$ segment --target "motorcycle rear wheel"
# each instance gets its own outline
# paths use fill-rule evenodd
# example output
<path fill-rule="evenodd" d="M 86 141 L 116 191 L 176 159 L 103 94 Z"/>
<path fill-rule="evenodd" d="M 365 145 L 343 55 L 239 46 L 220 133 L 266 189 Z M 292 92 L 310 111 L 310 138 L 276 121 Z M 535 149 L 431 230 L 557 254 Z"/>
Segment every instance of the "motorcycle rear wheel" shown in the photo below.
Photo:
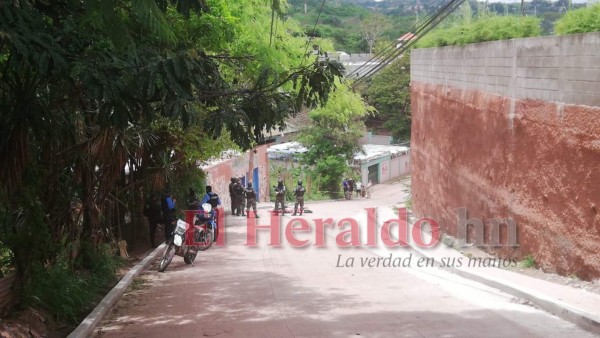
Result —
<path fill-rule="evenodd" d="M 184 257 L 184 262 L 187 264 L 192 264 L 194 261 L 197 255 L 197 252 L 192 253 L 188 252 Z"/>
<path fill-rule="evenodd" d="M 171 262 L 175 254 L 176 249 L 174 244 L 170 243 L 167 247 L 160 262 L 159 267 L 159 272 L 164 272 L 168 266 Z"/>

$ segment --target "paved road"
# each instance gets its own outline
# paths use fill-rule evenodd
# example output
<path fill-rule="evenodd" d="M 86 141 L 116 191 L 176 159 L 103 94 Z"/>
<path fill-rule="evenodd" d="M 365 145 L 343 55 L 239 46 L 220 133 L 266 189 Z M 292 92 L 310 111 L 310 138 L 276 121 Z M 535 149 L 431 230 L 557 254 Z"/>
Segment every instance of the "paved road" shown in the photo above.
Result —
<path fill-rule="evenodd" d="M 282 240 L 282 247 L 268 247 L 266 231 L 259 232 L 259 245 L 252 247 L 246 246 L 246 218 L 227 217 L 227 245 L 212 248 L 198 256 L 195 266 L 186 266 L 178 256 L 165 273 L 156 273 L 156 265 L 143 275 L 146 284 L 128 293 L 97 331 L 99 337 L 356 337 L 593 337 L 572 324 L 525 304 L 509 295 L 431 267 L 416 268 L 417 257 L 408 249 L 362 248 L 338 248 L 334 238 L 346 228 L 326 228 L 326 247 L 295 248 Z M 314 213 L 304 216 L 315 229 L 313 219 L 330 217 L 334 220 L 364 216 L 364 207 L 391 205 L 403 201 L 402 184 L 378 185 L 372 199 L 315 203 L 309 204 Z M 368 258 L 387 257 L 393 262 L 411 262 L 412 267 L 383 267 L 384 261 L 379 260 L 380 267 L 368 267 Z M 300 232 L 296 237 L 315 243 L 317 234 Z M 267 210 L 262 209 L 260 224 L 268 224 Z M 347 263 L 353 267 L 338 267 Z"/>

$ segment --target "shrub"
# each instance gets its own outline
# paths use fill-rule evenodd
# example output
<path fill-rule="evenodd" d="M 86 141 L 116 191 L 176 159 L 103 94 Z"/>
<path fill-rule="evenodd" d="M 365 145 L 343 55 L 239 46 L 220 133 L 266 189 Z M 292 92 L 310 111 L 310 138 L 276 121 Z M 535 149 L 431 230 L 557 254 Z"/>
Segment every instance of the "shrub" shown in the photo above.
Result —
<path fill-rule="evenodd" d="M 522 261 L 521 262 L 522 266 L 525 268 L 532 268 L 536 266 L 536 262 L 534 257 L 530 254 L 525 256 L 524 256 Z"/>
<path fill-rule="evenodd" d="M 24 290 L 25 299 L 28 304 L 45 309 L 58 320 L 65 320 L 75 323 L 92 307 L 99 296 L 103 291 L 116 281 L 115 271 L 121 264 L 121 259 L 113 254 L 108 245 L 96 250 L 87 250 L 87 260 L 94 263 L 88 270 L 74 271 L 64 260 L 60 260 L 51 266 L 47 267 L 36 264 L 32 267 L 31 276 Z"/>
<path fill-rule="evenodd" d="M 418 48 L 440 47 L 450 45 L 462 45 L 490 41 L 537 36 L 541 35 L 541 22 L 540 18 L 515 16 L 503 16 L 489 15 L 489 16 L 477 18 L 471 22 L 461 23 L 450 27 L 437 29 L 431 32 L 420 40 L 417 45 Z"/>
<path fill-rule="evenodd" d="M 570 11 L 558 20 L 555 23 L 554 30 L 557 35 L 562 35 L 580 33 L 593 32 L 600 31 L 600 3 L 597 3 L 592 6 L 578 9 Z"/>

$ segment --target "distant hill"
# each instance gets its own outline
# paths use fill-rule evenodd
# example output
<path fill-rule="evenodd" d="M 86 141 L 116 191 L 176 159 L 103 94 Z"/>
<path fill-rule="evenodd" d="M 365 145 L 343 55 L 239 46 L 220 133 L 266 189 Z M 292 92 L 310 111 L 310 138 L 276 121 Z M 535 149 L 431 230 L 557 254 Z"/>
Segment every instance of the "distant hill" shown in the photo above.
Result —
<path fill-rule="evenodd" d="M 382 35 L 381 39 L 391 42 L 412 29 L 418 18 L 422 19 L 428 14 L 433 12 L 443 0 L 385 0 L 379 1 L 367 0 L 307 0 L 287 0 L 291 7 L 288 15 L 299 21 L 304 27 L 307 33 L 333 40 L 337 50 L 341 50 L 351 53 L 361 53 L 368 52 L 368 46 L 362 37 L 360 23 L 369 13 L 378 12 L 387 16 L 390 22 L 390 26 Z M 586 5 L 581 3 L 569 3 L 569 0 L 552 1 L 534 0 L 525 3 L 524 10 L 525 15 L 535 15 L 543 18 L 542 28 L 545 35 L 552 34 L 554 21 L 561 17 L 567 10 L 581 7 Z M 468 0 L 475 15 L 479 12 L 487 10 L 502 15 L 521 15 L 521 3 L 511 3 L 495 2 L 487 3 Z M 325 4 L 320 14 L 319 21 L 313 33 L 319 11 L 323 3 Z"/>

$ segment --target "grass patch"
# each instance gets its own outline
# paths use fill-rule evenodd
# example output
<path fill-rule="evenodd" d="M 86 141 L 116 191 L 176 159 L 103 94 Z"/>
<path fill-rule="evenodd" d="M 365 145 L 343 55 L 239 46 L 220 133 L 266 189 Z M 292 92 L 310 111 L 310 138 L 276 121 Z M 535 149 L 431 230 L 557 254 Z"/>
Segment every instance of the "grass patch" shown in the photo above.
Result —
<path fill-rule="evenodd" d="M 142 276 L 139 276 L 133 279 L 130 289 L 132 291 L 138 291 L 147 288 L 148 284 L 148 282 L 146 278 Z"/>
<path fill-rule="evenodd" d="M 53 316 L 56 320 L 77 323 L 97 302 L 104 294 L 106 290 L 113 286 L 117 279 L 115 273 L 122 264 L 121 258 L 113 254 L 107 247 L 90 252 L 88 259 L 93 263 L 88 269 L 75 270 L 63 261 L 58 261 L 50 266 L 42 266 L 38 264 L 33 266 L 31 277 L 25 287 L 24 294 L 26 301 L 29 305 L 43 309 Z"/>
<path fill-rule="evenodd" d="M 525 256 L 524 256 L 521 262 L 521 266 L 525 268 L 535 268 L 536 266 L 536 262 L 534 257 L 530 254 Z"/>

